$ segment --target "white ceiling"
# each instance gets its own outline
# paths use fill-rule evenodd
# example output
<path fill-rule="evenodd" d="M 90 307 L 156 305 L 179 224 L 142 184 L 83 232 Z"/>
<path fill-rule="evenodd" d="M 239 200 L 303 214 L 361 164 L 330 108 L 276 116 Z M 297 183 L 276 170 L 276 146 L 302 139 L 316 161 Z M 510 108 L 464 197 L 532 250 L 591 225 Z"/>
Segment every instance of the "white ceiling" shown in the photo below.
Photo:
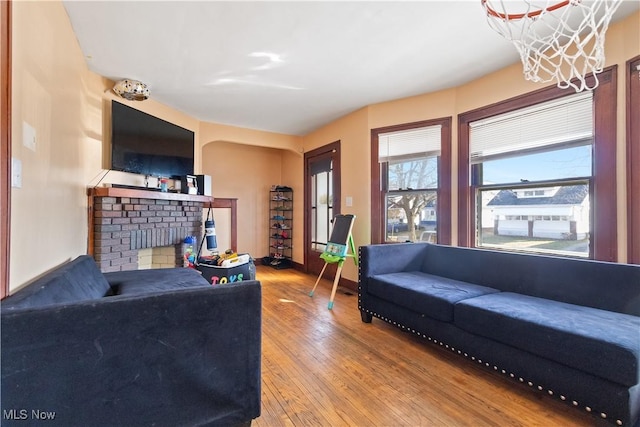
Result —
<path fill-rule="evenodd" d="M 295 135 L 303 135 L 348 113 L 367 105 L 457 86 L 518 61 L 518 54 L 513 46 L 488 27 L 480 0 L 416 1 L 226 1 L 63 1 L 89 68 L 98 74 L 116 81 L 123 78 L 138 79 L 149 85 L 152 98 L 200 120 Z M 618 19 L 638 9 L 640 4 L 637 0 L 626 0 L 613 19 Z"/>

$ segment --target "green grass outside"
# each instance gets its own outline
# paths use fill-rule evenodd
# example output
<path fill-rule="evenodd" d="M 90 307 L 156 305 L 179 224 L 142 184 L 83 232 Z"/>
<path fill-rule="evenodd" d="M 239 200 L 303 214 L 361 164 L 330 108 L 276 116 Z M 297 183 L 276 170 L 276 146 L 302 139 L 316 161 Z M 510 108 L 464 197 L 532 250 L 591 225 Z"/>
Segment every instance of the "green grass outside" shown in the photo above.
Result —
<path fill-rule="evenodd" d="M 483 233 L 481 241 L 481 245 L 487 245 L 501 247 L 506 249 L 537 250 L 565 251 L 582 253 L 583 252 L 588 252 L 588 247 L 589 243 L 588 239 L 576 240 L 560 240 L 545 238 L 537 238 L 518 236 L 506 236 Z"/>

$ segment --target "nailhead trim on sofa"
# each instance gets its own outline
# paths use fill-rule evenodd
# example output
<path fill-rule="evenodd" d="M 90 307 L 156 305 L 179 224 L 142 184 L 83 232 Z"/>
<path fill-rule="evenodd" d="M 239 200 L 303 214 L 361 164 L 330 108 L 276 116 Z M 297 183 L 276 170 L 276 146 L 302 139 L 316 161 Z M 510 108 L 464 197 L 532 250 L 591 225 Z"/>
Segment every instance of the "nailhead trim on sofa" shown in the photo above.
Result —
<path fill-rule="evenodd" d="M 445 343 L 432 338 L 413 329 L 405 326 L 369 310 L 363 310 L 367 313 L 388 323 L 410 332 L 435 344 L 437 344 L 453 352 L 463 356 L 482 365 L 483 364 L 490 369 L 492 364 L 488 362 L 484 362 L 480 359 L 474 356 L 460 350 L 457 350 L 453 347 Z M 532 381 L 527 381 L 523 378 L 518 376 L 517 379 L 520 383 L 525 383 L 530 387 L 536 387 L 539 391 L 543 391 L 546 389 L 541 385 L 535 385 Z M 516 380 L 516 374 L 512 373 L 507 374 L 507 370 L 501 369 L 497 365 L 493 365 L 493 370 L 502 373 L 512 379 Z M 590 413 L 594 412 L 593 408 L 585 405 L 584 410 Z M 581 406 L 577 401 L 573 400 L 571 402 L 573 406 L 578 407 Z M 607 414 L 603 412 L 600 412 L 600 417 L 607 420 Z M 556 396 L 553 390 L 547 390 L 547 394 L 551 396 Z M 559 395 L 560 400 L 566 401 L 567 397 L 563 395 Z M 358 308 L 362 310 L 360 297 L 358 300 Z M 616 420 L 617 425 L 622 426 L 623 422 L 620 420 Z M 360 295 L 362 290 L 360 286 L 358 288 L 358 295 Z"/>

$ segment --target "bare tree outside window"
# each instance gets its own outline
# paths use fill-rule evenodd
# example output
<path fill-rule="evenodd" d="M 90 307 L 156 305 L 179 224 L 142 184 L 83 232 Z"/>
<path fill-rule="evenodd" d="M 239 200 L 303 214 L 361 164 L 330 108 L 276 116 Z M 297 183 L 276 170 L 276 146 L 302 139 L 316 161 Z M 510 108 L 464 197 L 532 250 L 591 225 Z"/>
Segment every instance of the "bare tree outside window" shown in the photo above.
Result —
<path fill-rule="evenodd" d="M 388 242 L 421 241 L 437 242 L 437 211 L 436 207 L 439 182 L 439 159 L 441 155 L 443 132 L 443 123 L 437 122 L 416 124 L 416 127 L 405 126 L 401 129 L 390 128 L 388 132 L 379 132 L 375 138 L 380 174 L 380 210 L 385 219 L 380 223 L 386 228 L 381 240 Z"/>
<path fill-rule="evenodd" d="M 435 205 L 437 201 L 438 170 L 437 157 L 430 157 L 391 162 L 388 165 L 387 219 L 387 232 L 388 240 L 409 240 L 413 241 L 422 240 L 422 232 L 428 229 L 435 232 Z M 430 206 L 434 209 L 426 209 Z"/>

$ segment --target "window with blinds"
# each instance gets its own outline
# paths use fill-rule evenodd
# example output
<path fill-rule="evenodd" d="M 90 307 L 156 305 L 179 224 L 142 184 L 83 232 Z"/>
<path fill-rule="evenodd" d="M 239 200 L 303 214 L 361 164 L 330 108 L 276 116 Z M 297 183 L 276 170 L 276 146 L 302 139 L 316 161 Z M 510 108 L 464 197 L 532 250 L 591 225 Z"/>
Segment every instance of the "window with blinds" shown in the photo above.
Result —
<path fill-rule="evenodd" d="M 379 135 L 379 162 L 399 162 L 405 160 L 424 158 L 437 156 L 440 154 L 441 140 L 441 125 L 437 125 L 427 127 L 387 133 Z"/>
<path fill-rule="evenodd" d="M 438 167 L 437 163 L 440 153 L 441 125 L 426 127 L 384 134 L 379 135 L 379 162 L 386 165 L 388 179 L 384 188 L 389 191 L 402 190 L 424 190 L 438 187 Z"/>
<path fill-rule="evenodd" d="M 536 252 L 585 257 L 589 255 L 591 216 L 590 186 L 593 173 L 593 152 L 594 128 L 592 91 L 568 96 L 474 122 L 469 123 L 469 147 L 472 187 L 476 192 L 476 238 L 478 246 L 520 251 Z"/>
<path fill-rule="evenodd" d="M 470 158 L 472 163 L 499 158 L 517 156 L 527 153 L 563 148 L 569 146 L 586 145 L 591 143 L 593 136 L 592 92 L 588 91 L 530 107 L 500 115 L 487 119 L 470 123 Z"/>
<path fill-rule="evenodd" d="M 436 210 L 438 182 L 438 166 L 441 147 L 441 125 L 430 126 L 385 133 L 378 135 L 378 159 L 381 169 L 381 185 L 384 196 L 386 224 L 386 241 L 425 240 L 436 242 Z"/>

